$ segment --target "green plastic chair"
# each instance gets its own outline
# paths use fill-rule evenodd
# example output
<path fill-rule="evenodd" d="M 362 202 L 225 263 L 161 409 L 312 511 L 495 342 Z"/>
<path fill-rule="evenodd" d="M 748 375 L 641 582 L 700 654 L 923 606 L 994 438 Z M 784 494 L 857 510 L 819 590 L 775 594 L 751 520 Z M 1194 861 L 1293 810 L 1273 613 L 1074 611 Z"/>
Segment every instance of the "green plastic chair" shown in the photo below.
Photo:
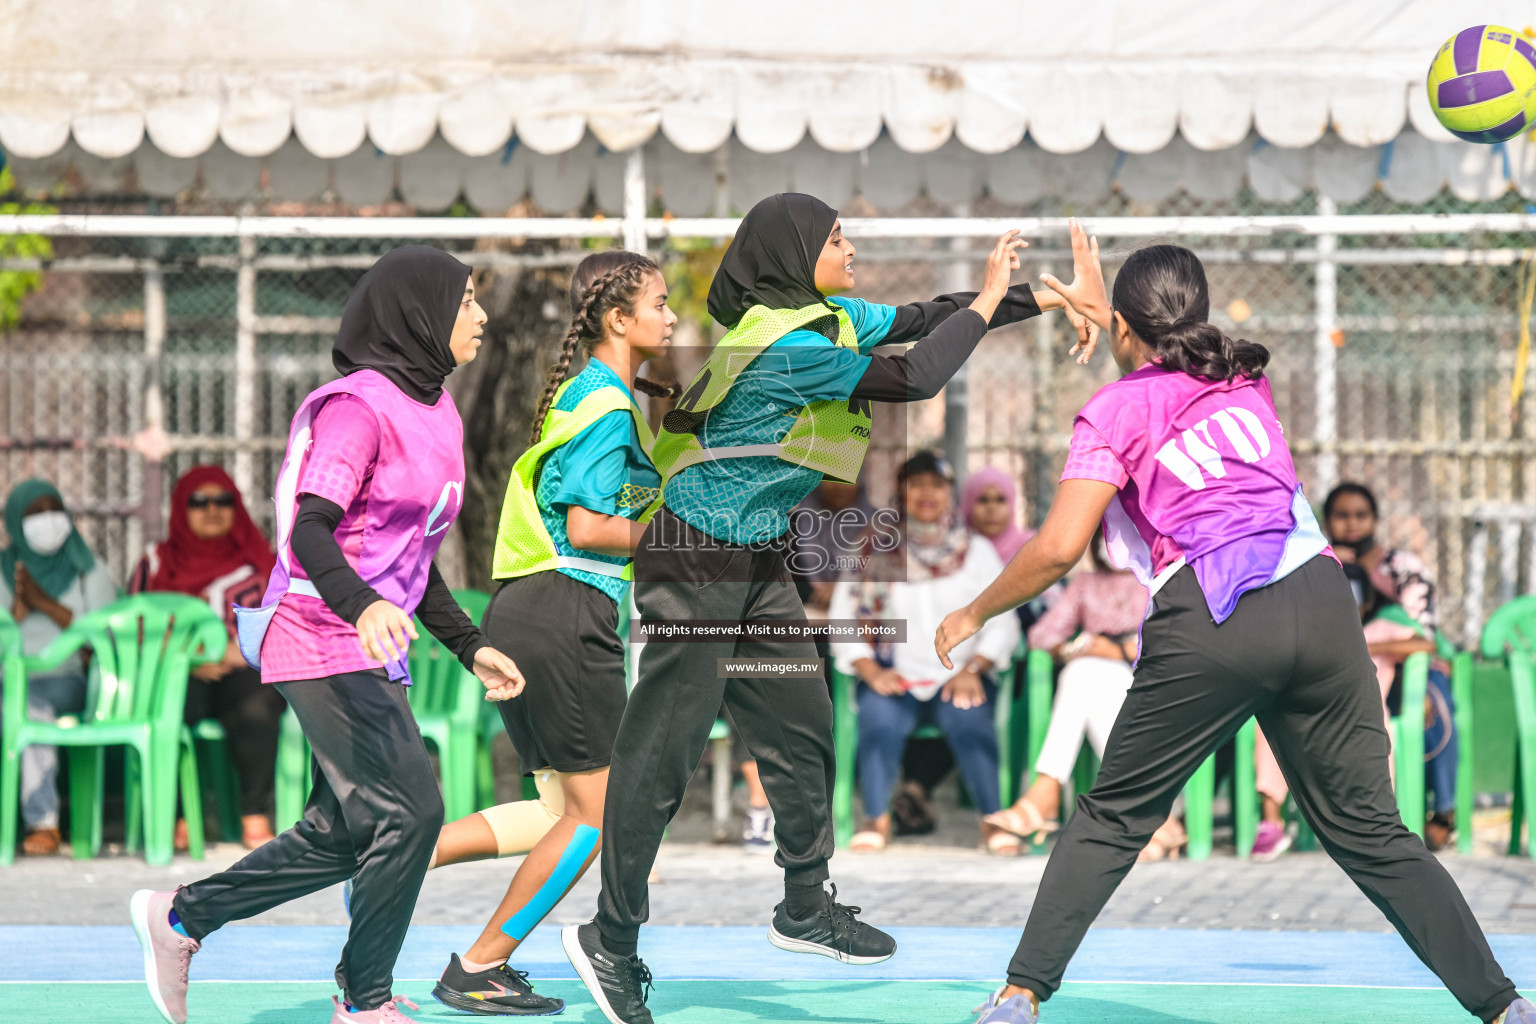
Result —
<path fill-rule="evenodd" d="M 136 595 L 77 618 L 42 654 L 24 660 L 28 674 L 51 670 L 82 648 L 91 647 L 93 661 L 86 706 L 77 723 L 39 723 L 26 718 L 26 686 L 6 686 L 0 747 L 0 864 L 13 860 L 18 811 L 20 750 L 36 743 L 67 747 L 71 780 L 72 842 L 76 858 L 92 857 L 100 850 L 104 746 L 127 745 L 137 754 L 137 765 L 130 765 L 127 798 L 131 839 L 135 817 L 141 819 L 147 863 L 160 867 L 171 862 L 178 779 L 194 857 L 202 855 L 202 815 L 196 763 L 182 720 L 188 675 L 194 665 L 222 659 L 227 643 L 226 625 L 202 600 L 184 595 Z"/>
<path fill-rule="evenodd" d="M 275 771 L 274 790 L 274 829 L 279 834 L 296 824 L 302 817 L 312 786 L 312 751 L 293 708 L 289 706 L 285 710 L 280 723 L 278 753 Z"/>
<path fill-rule="evenodd" d="M 243 832 L 239 810 L 239 782 L 228 752 L 226 734 L 221 723 L 214 719 L 204 719 L 190 727 L 187 741 L 194 744 L 199 772 L 201 791 L 205 798 L 211 792 L 214 798 L 220 835 L 224 842 L 236 842 L 242 840 Z"/>
<path fill-rule="evenodd" d="M 1481 649 L 1484 659 L 1505 661 L 1510 673 L 1515 713 L 1516 746 L 1513 773 L 1513 800 L 1509 854 L 1520 855 L 1522 845 L 1522 824 L 1527 812 L 1525 804 L 1536 791 L 1536 594 L 1517 598 L 1503 606 L 1490 619 L 1482 632 Z M 1529 855 L 1536 859 L 1536 840 L 1529 845 Z M 1470 762 L 1470 756 L 1463 756 L 1463 762 Z M 1458 789 L 1462 780 L 1458 771 Z M 1463 832 L 1467 827 L 1458 822 Z"/>
<path fill-rule="evenodd" d="M 194 758 L 198 771 L 200 799 L 212 791 L 218 817 L 219 835 L 226 842 L 239 842 L 243 836 L 239 810 L 239 783 L 228 752 L 225 731 L 216 719 L 204 719 L 183 729 L 182 742 Z M 141 800 L 138 796 L 140 780 L 136 765 L 128 765 L 125 783 L 126 850 L 135 851 L 142 847 L 142 827 Z M 139 596 L 173 613 L 187 595 L 178 592 L 144 591 Z M 189 818 L 189 855 L 200 860 L 203 855 L 202 833 L 194 842 Z"/>
<path fill-rule="evenodd" d="M 450 822 L 479 810 L 477 754 L 481 746 L 481 717 L 485 694 L 485 685 L 418 622 L 419 639 L 411 643 L 408 658 L 412 682 L 409 699 L 421 736 L 438 750 L 446 817 Z M 454 590 L 453 595 L 473 622 L 480 622 L 491 597 L 480 590 Z"/>
<path fill-rule="evenodd" d="M 833 733 L 836 768 L 833 795 L 834 836 L 837 847 L 846 847 L 854 834 L 854 798 L 856 761 L 858 740 L 857 679 L 834 668 L 832 679 Z M 1005 807 L 1012 801 L 1012 715 L 1015 693 L 1015 664 L 1011 662 L 995 671 L 997 685 L 994 703 L 994 720 L 998 744 L 1000 798 Z M 913 732 L 909 738 L 942 738 L 942 732 L 934 726 L 923 726 Z"/>
<path fill-rule="evenodd" d="M 1029 741 L 1025 785 L 1034 779 L 1034 764 L 1044 743 L 1054 702 L 1054 660 L 1047 650 L 1030 650 L 1027 663 L 1026 696 Z M 1212 853 L 1215 781 L 1215 762 L 1214 755 L 1206 759 L 1185 785 L 1185 827 L 1188 839 L 1186 854 L 1190 860 L 1206 860 Z M 1077 793 L 1088 792 L 1097 774 L 1097 757 L 1085 743 L 1074 772 L 1073 787 Z M 1064 797 L 1061 804 L 1062 821 L 1069 816 L 1073 802 Z M 1040 852 L 1046 844 L 1038 842 L 1031 844 L 1031 852 Z"/>

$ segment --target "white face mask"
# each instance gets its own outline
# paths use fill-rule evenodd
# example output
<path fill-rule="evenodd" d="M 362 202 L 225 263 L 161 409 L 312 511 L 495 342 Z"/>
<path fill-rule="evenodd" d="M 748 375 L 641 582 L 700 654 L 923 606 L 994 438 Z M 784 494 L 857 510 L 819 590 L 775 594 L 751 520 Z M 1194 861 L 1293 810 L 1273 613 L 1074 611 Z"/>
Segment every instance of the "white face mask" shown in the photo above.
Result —
<path fill-rule="evenodd" d="M 22 520 L 22 531 L 27 545 L 39 555 L 51 555 L 60 550 L 71 534 L 73 527 L 70 515 L 64 511 L 47 511 L 27 516 Z"/>

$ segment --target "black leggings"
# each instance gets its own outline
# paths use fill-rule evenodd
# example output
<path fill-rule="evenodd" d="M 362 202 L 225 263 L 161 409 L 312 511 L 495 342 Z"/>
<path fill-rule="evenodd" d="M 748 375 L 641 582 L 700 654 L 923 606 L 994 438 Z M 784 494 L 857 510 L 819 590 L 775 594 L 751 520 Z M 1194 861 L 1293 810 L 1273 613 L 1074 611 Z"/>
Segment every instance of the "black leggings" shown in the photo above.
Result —
<path fill-rule="evenodd" d="M 239 780 L 241 816 L 271 814 L 280 721 L 287 704 L 275 685 L 263 684 L 258 670 L 247 668 L 236 670 L 212 682 L 193 677 L 189 680 L 184 719 L 189 726 L 208 718 L 216 719 L 224 729 L 225 741 Z"/>
<path fill-rule="evenodd" d="M 427 752 L 409 706 L 405 687 L 376 672 L 353 672 L 319 679 L 276 683 L 293 708 L 313 749 L 313 789 L 301 821 L 225 870 L 180 888 L 172 905 L 192 938 L 200 939 L 230 921 L 243 919 L 353 877 L 350 933 L 334 976 L 349 1003 L 359 1009 L 375 1009 L 391 998 L 392 974 L 443 819 L 443 803 Z"/>
<path fill-rule="evenodd" d="M 1009 981 L 1047 999 L 1060 985 L 1065 968 L 1085 934 L 1197 767 L 1251 716 L 1257 715 L 1300 810 L 1323 846 L 1468 1011 L 1489 1021 L 1517 996 L 1513 984 L 1502 972 L 1461 893 L 1445 870 L 1401 821 L 1392 788 L 1379 691 L 1350 589 L 1336 561 L 1320 555 L 1279 582 L 1243 595 L 1230 619 L 1215 625 L 1192 568 L 1180 569 L 1156 595 L 1154 611 L 1143 627 L 1143 655 L 1105 749 L 1102 767 L 1092 791 L 1078 798 L 1076 811 L 1051 854 L 1021 941 L 1009 967 Z"/>

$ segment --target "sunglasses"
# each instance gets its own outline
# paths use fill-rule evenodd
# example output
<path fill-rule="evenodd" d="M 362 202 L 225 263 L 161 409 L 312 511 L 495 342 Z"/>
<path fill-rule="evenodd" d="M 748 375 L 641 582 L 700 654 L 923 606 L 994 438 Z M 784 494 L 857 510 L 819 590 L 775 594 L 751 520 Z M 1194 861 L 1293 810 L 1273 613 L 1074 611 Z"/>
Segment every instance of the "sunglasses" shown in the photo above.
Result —
<path fill-rule="evenodd" d="M 187 501 L 187 508 L 194 510 L 207 509 L 210 505 L 223 509 L 232 509 L 236 504 L 237 498 L 234 493 L 225 491 L 215 495 L 197 494 L 191 495 Z"/>

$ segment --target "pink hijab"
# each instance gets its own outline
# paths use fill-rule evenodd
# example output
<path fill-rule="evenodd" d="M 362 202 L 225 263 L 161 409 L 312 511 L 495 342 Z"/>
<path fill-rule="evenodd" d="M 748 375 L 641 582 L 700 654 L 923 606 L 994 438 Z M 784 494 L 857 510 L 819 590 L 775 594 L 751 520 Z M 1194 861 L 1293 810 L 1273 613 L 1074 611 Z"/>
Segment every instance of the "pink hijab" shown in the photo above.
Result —
<path fill-rule="evenodd" d="M 1034 535 L 1034 531 L 1024 529 L 1018 526 L 1014 518 L 1017 495 L 1015 483 L 1011 475 L 1001 469 L 986 467 L 968 475 L 963 488 L 960 505 L 962 517 L 969 529 L 977 531 L 971 515 L 982 492 L 989 486 L 995 486 L 1004 496 L 1007 502 L 1009 514 L 1009 524 L 1003 532 L 989 539 L 1004 563 L 1009 562 L 1019 549 Z"/>

